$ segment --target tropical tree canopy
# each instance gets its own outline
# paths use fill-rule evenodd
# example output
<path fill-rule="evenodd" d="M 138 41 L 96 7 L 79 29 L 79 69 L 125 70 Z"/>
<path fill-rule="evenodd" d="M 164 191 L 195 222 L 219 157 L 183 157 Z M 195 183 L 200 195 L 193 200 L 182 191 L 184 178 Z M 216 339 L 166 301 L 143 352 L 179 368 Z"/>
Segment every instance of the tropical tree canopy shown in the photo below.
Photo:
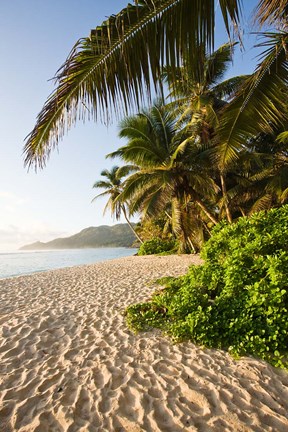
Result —
<path fill-rule="evenodd" d="M 177 118 L 170 105 L 164 106 L 158 103 L 147 110 L 142 110 L 138 115 L 125 118 L 120 124 L 120 137 L 125 138 L 128 143 L 107 156 L 109 157 L 120 157 L 124 161 L 138 166 L 134 173 L 127 177 L 123 185 L 123 191 L 119 198 L 129 202 L 130 213 L 141 212 L 142 217 L 153 216 L 158 216 L 165 213 L 170 221 L 174 233 L 178 240 L 182 251 L 186 250 L 197 249 L 203 240 L 203 236 L 195 242 L 196 232 L 203 231 L 204 216 L 201 221 L 199 215 L 203 213 L 214 224 L 218 223 L 210 209 L 208 203 L 214 200 L 218 187 L 209 175 L 209 164 L 203 153 L 203 149 L 200 144 L 195 145 L 193 139 L 188 138 L 184 131 L 177 128 Z"/>
<path fill-rule="evenodd" d="M 80 39 L 74 46 L 67 59 L 58 71 L 55 77 L 56 90 L 50 95 L 39 114 L 34 128 L 27 138 L 24 150 L 25 162 L 28 166 L 43 167 L 52 150 L 70 127 L 77 120 L 85 117 L 109 121 L 112 113 L 127 113 L 129 107 L 139 107 L 147 95 L 151 94 L 152 89 L 161 90 L 160 78 L 162 65 L 169 65 L 172 71 L 181 64 L 183 57 L 194 65 L 199 62 L 196 53 L 199 46 L 204 45 L 209 53 L 214 45 L 215 9 L 216 2 L 212 0 L 137 0 L 115 15 L 111 16 L 99 26 L 92 30 L 89 37 Z M 240 0 L 221 0 L 219 4 L 228 34 L 231 23 L 233 28 L 237 28 L 240 18 Z"/>
<path fill-rule="evenodd" d="M 288 127 L 288 112 L 287 107 L 288 63 L 287 49 L 288 39 L 288 33 L 279 32 L 281 33 L 271 33 L 263 35 L 264 39 L 261 46 L 266 48 L 261 56 L 259 64 L 255 71 L 246 81 L 242 86 L 229 105 L 224 108 L 217 130 L 217 138 L 221 145 L 221 155 L 219 163 L 223 170 L 232 161 L 238 158 L 238 154 L 244 144 L 254 136 L 263 131 L 271 134 L 275 128 Z"/>

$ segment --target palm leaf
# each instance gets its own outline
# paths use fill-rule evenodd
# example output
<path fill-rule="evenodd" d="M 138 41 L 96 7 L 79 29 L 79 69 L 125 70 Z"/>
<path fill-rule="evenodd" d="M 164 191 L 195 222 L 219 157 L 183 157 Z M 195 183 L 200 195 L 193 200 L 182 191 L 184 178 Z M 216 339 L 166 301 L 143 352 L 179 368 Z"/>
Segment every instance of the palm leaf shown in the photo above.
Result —
<path fill-rule="evenodd" d="M 99 180 L 94 183 L 92 187 L 94 188 L 98 188 L 109 189 L 112 187 L 111 182 L 106 181 L 102 180 Z"/>
<path fill-rule="evenodd" d="M 281 203 L 285 203 L 288 199 L 288 186 L 282 193 L 280 197 L 280 199 Z"/>
<path fill-rule="evenodd" d="M 287 22 L 288 8 L 287 0 L 259 0 L 257 8 L 256 18 L 262 27 L 265 24 L 271 25 L 275 25 L 275 22 L 281 24 Z"/>
<path fill-rule="evenodd" d="M 277 136 L 277 140 L 280 144 L 281 143 L 287 144 L 288 142 L 288 131 L 285 131 L 281 133 Z"/>
<path fill-rule="evenodd" d="M 110 191 L 108 190 L 106 191 L 105 191 L 97 195 L 93 198 L 91 202 L 93 202 L 99 198 L 99 197 L 110 196 Z M 97 186 L 92 186 L 95 187 L 99 187 Z M 101 187 L 103 186 L 98 186 Z"/>
<path fill-rule="evenodd" d="M 270 209 L 272 205 L 273 197 L 271 193 L 267 193 L 265 194 L 255 201 L 251 208 L 249 212 L 249 215 L 253 214 L 253 213 L 261 211 Z"/>
<path fill-rule="evenodd" d="M 106 169 L 102 170 L 100 174 L 110 180 L 110 182 L 114 183 L 117 179 L 117 172 L 119 168 L 117 165 L 114 165 L 110 170 Z"/>
<path fill-rule="evenodd" d="M 118 168 L 117 172 L 117 176 L 120 178 L 121 178 L 125 177 L 138 170 L 140 168 L 136 165 L 126 165 Z"/>
<path fill-rule="evenodd" d="M 271 132 L 275 126 L 278 126 L 287 120 L 287 111 L 286 107 L 287 95 L 288 71 L 288 64 L 285 49 L 288 39 L 287 33 L 280 33 L 266 35 L 268 40 L 260 45 L 268 47 L 263 56 L 264 58 L 258 67 L 255 73 L 250 76 L 236 97 L 224 110 L 217 133 L 217 138 L 221 143 L 216 150 L 220 156 L 219 165 L 223 170 L 229 162 L 237 159 L 241 147 L 252 137 L 256 135 L 261 131 Z"/>
<path fill-rule="evenodd" d="M 43 167 L 52 150 L 70 127 L 79 119 L 90 118 L 95 119 L 99 117 L 109 122 L 111 112 L 127 112 L 133 106 L 139 107 L 140 103 L 151 90 L 151 85 L 159 90 L 159 79 L 161 68 L 165 62 L 173 67 L 179 66 L 182 56 L 198 62 L 192 55 L 198 45 L 205 44 L 210 50 L 214 41 L 214 0 L 135 0 L 135 5 L 130 4 L 116 15 L 110 16 L 102 25 L 91 31 L 90 36 L 79 40 L 75 45 L 63 66 L 59 69 L 56 79 L 57 88 L 50 96 L 39 114 L 34 128 L 27 138 L 24 149 L 25 164 Z M 223 18 L 228 32 L 230 19 L 236 25 L 239 21 L 239 0 L 221 0 L 220 5 Z"/>
<path fill-rule="evenodd" d="M 216 84 L 221 81 L 229 66 L 229 63 L 231 63 L 234 50 L 235 43 L 231 44 L 225 44 L 221 46 L 209 56 L 207 57 L 205 67 L 205 79 L 206 85 L 210 87 Z"/>
<path fill-rule="evenodd" d="M 213 87 L 213 93 L 217 98 L 222 99 L 226 99 L 230 98 L 236 94 L 242 86 L 244 83 L 249 77 L 249 75 L 242 75 L 234 77 L 233 77 L 221 82 Z"/>

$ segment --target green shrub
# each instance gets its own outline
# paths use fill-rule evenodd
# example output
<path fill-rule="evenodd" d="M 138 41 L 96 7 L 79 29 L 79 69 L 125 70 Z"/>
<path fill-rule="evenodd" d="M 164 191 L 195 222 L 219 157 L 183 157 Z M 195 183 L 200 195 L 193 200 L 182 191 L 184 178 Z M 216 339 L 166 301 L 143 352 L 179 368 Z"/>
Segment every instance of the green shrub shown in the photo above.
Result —
<path fill-rule="evenodd" d="M 159 238 L 153 238 L 153 239 L 145 241 L 140 247 L 138 253 L 138 255 L 148 255 L 165 253 L 166 254 L 170 252 L 171 253 L 172 253 L 176 252 L 177 248 L 177 244 L 175 240 L 171 239 L 172 240 L 163 240 Z"/>
<path fill-rule="evenodd" d="M 160 293 L 153 295 L 151 302 L 140 305 L 138 309 L 131 305 L 127 310 L 127 318 L 130 327 L 138 331 L 152 326 L 161 328 L 175 340 L 189 339 L 198 344 L 210 347 L 226 349 L 235 356 L 250 354 L 266 360 L 277 366 L 288 367 L 288 335 L 288 204 L 280 208 L 255 214 L 249 218 L 241 218 L 237 223 L 228 225 L 221 223 L 214 229 L 212 237 L 206 244 L 201 254 L 205 261 L 204 265 L 190 268 L 188 274 L 180 278 L 171 280 L 166 288 Z"/>

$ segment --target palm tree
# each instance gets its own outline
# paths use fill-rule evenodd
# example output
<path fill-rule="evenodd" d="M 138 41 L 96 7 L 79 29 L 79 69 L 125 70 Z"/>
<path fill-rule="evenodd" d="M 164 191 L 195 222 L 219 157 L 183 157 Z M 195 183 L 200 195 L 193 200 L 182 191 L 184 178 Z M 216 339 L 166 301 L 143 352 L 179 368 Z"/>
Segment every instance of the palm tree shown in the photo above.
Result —
<path fill-rule="evenodd" d="M 131 167 L 122 167 L 122 169 L 117 166 L 113 166 L 110 171 L 106 169 L 101 172 L 101 176 L 103 176 L 106 180 L 99 180 L 94 183 L 93 188 L 97 188 L 105 189 L 104 192 L 97 195 L 93 198 L 92 202 L 100 197 L 108 195 L 109 199 L 104 209 L 104 214 L 110 207 L 111 216 L 116 218 L 116 220 L 119 220 L 122 214 L 136 237 L 142 244 L 142 240 L 135 230 L 133 226 L 129 220 L 127 215 L 127 211 L 125 206 L 125 202 L 120 199 L 119 198 L 123 190 L 122 187 L 122 178 L 129 172 L 131 172 Z"/>
<path fill-rule="evenodd" d="M 171 96 L 177 99 L 171 104 L 181 110 L 181 122 L 186 122 L 187 133 L 192 135 L 203 143 L 208 144 L 213 148 L 213 154 L 218 153 L 217 140 L 215 137 L 221 111 L 233 97 L 247 79 L 247 75 L 234 77 L 223 81 L 223 78 L 232 60 L 233 51 L 230 44 L 224 44 L 209 56 L 205 51 L 205 47 L 202 46 L 198 48 L 198 54 L 199 62 L 197 68 L 190 68 L 188 63 L 177 69 L 177 79 L 175 80 L 170 68 L 164 68 L 164 77 L 168 82 Z M 218 169 L 223 199 L 223 204 L 225 208 L 227 220 L 232 223 L 232 216 L 228 204 L 225 175 L 222 168 Z"/>
<path fill-rule="evenodd" d="M 176 82 L 170 74 L 170 68 L 164 70 L 164 75 L 168 81 L 172 96 L 178 98 L 171 104 L 182 107 L 182 119 L 187 122 L 187 126 L 190 132 L 200 140 L 208 143 L 212 150 L 212 164 L 218 167 L 219 183 L 222 193 L 222 197 L 220 201 L 220 216 L 224 207 L 227 220 L 231 223 L 233 219 L 230 200 L 231 196 L 231 172 L 236 171 L 240 181 L 238 165 L 242 164 L 240 159 L 247 158 L 247 149 L 251 144 L 253 138 L 258 136 L 260 132 L 272 133 L 280 127 L 288 124 L 287 98 L 288 70 L 288 59 L 286 46 L 288 41 L 287 33 L 283 32 L 266 35 L 265 43 L 268 48 L 259 66 L 251 76 L 245 76 L 237 77 L 221 82 L 223 76 L 231 59 L 232 53 L 228 45 L 224 45 L 207 57 L 203 48 L 199 46 L 198 55 L 200 60 L 198 68 L 190 69 L 185 65 L 177 70 L 177 77 Z M 243 177 L 243 184 L 247 186 L 253 184 Z M 272 184 L 276 185 L 275 177 L 267 190 L 271 191 Z M 252 147 L 248 153 L 251 160 Z M 269 195 L 267 191 L 265 200 L 266 203 Z M 284 139 L 285 133 L 280 135 Z"/>
<path fill-rule="evenodd" d="M 135 0 L 134 4 L 130 4 L 116 15 L 109 17 L 102 25 L 91 31 L 90 37 L 79 40 L 75 45 L 66 61 L 55 76 L 57 87 L 48 99 L 38 117 L 36 125 L 27 138 L 24 150 L 26 164 L 43 167 L 51 151 L 58 143 L 68 128 L 79 118 L 87 116 L 96 119 L 100 116 L 109 121 L 111 111 L 124 114 L 131 107 L 139 107 L 146 94 L 151 94 L 151 88 L 161 89 L 161 67 L 164 63 L 168 64 L 176 79 L 176 70 L 183 58 L 193 65 L 199 64 L 198 47 L 205 45 L 210 51 L 214 40 L 214 0 Z M 287 110 L 283 109 L 287 96 L 287 6 L 285 0 L 259 0 L 257 18 L 261 25 L 277 22 L 282 30 L 275 33 L 268 33 L 268 39 L 261 44 L 265 49 L 260 65 L 242 89 L 235 101 L 224 112 L 217 131 L 221 144 L 221 154 L 218 161 L 224 173 L 226 165 L 237 158 L 243 142 L 263 129 L 268 130 L 287 120 Z M 224 0 L 219 3 L 227 30 L 231 21 L 236 29 L 240 19 L 239 0 Z"/>
<path fill-rule="evenodd" d="M 181 64 L 182 56 L 195 65 L 199 62 L 195 54 L 198 46 L 206 46 L 209 52 L 214 45 L 215 11 L 215 0 L 134 0 L 134 4 L 130 4 L 117 14 L 110 17 L 90 33 L 90 37 L 82 38 L 76 43 L 67 59 L 55 76 L 56 90 L 50 95 L 38 116 L 35 127 L 28 136 L 24 150 L 26 164 L 43 167 L 52 150 L 70 127 L 77 119 L 87 117 L 97 119 L 99 116 L 108 121 L 112 112 L 127 114 L 128 107 L 139 108 L 145 96 L 151 94 L 151 89 L 161 90 L 161 67 L 167 63 L 173 70 Z M 230 24 L 237 28 L 240 18 L 240 0 L 221 0 L 220 7 L 226 28 L 229 35 Z"/>
<path fill-rule="evenodd" d="M 288 42 L 288 33 L 281 32 L 264 35 L 265 38 L 261 45 L 266 48 L 260 59 L 260 63 L 253 74 L 249 77 L 231 102 L 224 108 L 216 131 L 218 139 L 221 144 L 219 148 L 219 163 L 223 170 L 228 166 L 230 162 L 237 160 L 239 152 L 247 142 L 261 132 L 272 133 L 274 129 L 284 125 L 288 123 L 287 100 L 288 68 L 288 58 L 286 49 Z"/>
<path fill-rule="evenodd" d="M 120 157 L 126 162 L 137 165 L 138 169 L 125 180 L 122 192 L 119 199 L 129 200 L 129 207 L 131 214 L 140 211 L 144 217 L 158 215 L 165 211 L 171 221 L 173 230 L 180 243 L 183 250 L 193 250 L 199 246 L 195 241 L 197 229 L 203 229 L 203 224 L 208 219 L 213 224 L 217 223 L 213 210 L 213 200 L 218 189 L 214 182 L 209 176 L 207 164 L 203 164 L 201 150 L 182 131 L 178 131 L 176 126 L 177 120 L 173 111 L 159 103 L 148 110 L 141 111 L 138 115 L 125 118 L 120 124 L 120 131 L 119 136 L 128 140 L 127 144 L 116 151 L 108 155 L 108 157 Z"/>
<path fill-rule="evenodd" d="M 164 67 L 163 72 L 163 79 L 167 81 L 170 92 L 170 96 L 175 100 L 171 103 L 181 112 L 181 120 L 188 123 L 189 128 L 193 130 L 193 134 L 198 135 L 202 141 L 208 141 L 212 139 L 213 131 L 218 123 L 219 112 L 235 94 L 248 77 L 248 75 L 236 76 L 223 81 L 224 76 L 228 69 L 232 61 L 234 48 L 235 44 L 230 44 L 226 43 L 211 54 L 207 53 L 204 46 L 198 47 L 197 56 L 199 60 L 197 67 L 193 67 L 184 59 L 183 66 L 176 68 L 176 72 L 170 67 Z"/>
<path fill-rule="evenodd" d="M 268 210 L 273 207 L 278 207 L 288 201 L 288 155 L 287 144 L 276 139 L 277 133 L 269 134 L 261 133 L 251 141 L 249 147 L 243 152 L 243 162 L 241 161 L 242 157 L 240 157 L 241 166 L 239 172 L 245 173 L 245 181 L 237 179 L 236 186 L 232 188 L 228 191 L 229 195 L 233 194 L 232 204 L 235 208 L 235 204 L 245 209 L 248 215 L 261 210 Z"/>

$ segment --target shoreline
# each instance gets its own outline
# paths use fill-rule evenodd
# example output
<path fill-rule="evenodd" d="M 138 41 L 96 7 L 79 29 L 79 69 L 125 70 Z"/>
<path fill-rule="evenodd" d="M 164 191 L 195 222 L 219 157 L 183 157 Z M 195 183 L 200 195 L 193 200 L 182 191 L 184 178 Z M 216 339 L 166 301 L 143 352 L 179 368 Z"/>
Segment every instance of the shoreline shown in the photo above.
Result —
<path fill-rule="evenodd" d="M 201 263 L 199 257 L 191 255 L 173 256 L 130 256 L 97 263 L 46 271 L 33 274 L 0 279 L 0 322 L 1 326 L 0 349 L 0 422 L 4 432 L 67 432 L 117 432 L 236 431 L 288 431 L 288 373 L 274 368 L 262 361 L 246 357 L 236 361 L 223 351 L 202 349 L 189 342 L 174 345 L 157 330 L 135 335 L 126 326 L 122 311 L 130 304 L 145 301 L 157 287 L 152 281 L 163 276 L 185 274 L 189 265 Z"/>
<path fill-rule="evenodd" d="M 76 267 L 83 265 L 90 265 L 133 255 L 139 250 L 135 248 L 118 247 L 116 248 L 110 247 L 104 247 L 102 248 L 59 249 L 43 250 L 17 251 L 11 251 L 0 253 L 1 257 L 0 264 L 0 280 L 10 278 L 21 276 L 27 276 L 43 272 Z M 22 258 L 24 255 L 24 261 Z"/>

